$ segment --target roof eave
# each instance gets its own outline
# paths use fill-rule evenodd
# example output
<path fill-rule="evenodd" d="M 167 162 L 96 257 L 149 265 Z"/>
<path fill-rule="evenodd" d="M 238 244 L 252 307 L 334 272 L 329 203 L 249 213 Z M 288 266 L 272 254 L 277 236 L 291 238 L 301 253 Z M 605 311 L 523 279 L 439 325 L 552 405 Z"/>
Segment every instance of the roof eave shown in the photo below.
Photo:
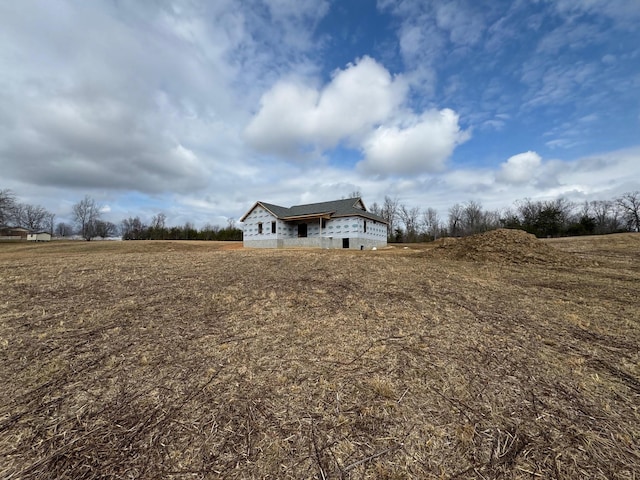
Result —
<path fill-rule="evenodd" d="M 286 221 L 290 221 L 317 218 L 328 219 L 332 218 L 332 213 L 330 212 L 321 212 L 323 213 L 306 214 L 302 215 L 298 215 L 283 217 L 282 219 Z"/>
<path fill-rule="evenodd" d="M 259 201 L 258 201 L 254 203 L 254 205 L 240 218 L 239 222 L 243 223 L 244 221 L 249 215 L 258 205 L 265 209 L 267 211 L 276 218 L 278 219 L 282 219 L 283 218 L 279 216 L 266 206 L 265 206 L 263 202 Z"/>
<path fill-rule="evenodd" d="M 382 223 L 386 224 L 387 225 L 390 223 L 388 222 L 382 218 L 368 212 L 363 211 L 362 213 L 355 212 L 351 213 L 346 213 L 337 215 L 333 215 L 332 218 L 358 216 Z"/>
<path fill-rule="evenodd" d="M 248 216 L 261 202 L 257 201 L 253 204 L 253 205 L 239 220 L 240 223 L 244 222 L 244 221 Z"/>

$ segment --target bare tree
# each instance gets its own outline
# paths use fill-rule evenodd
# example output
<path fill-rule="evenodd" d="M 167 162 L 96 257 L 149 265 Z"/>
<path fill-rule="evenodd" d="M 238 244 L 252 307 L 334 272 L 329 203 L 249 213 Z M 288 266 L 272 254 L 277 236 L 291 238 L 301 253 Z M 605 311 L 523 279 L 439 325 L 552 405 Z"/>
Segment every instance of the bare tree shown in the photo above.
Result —
<path fill-rule="evenodd" d="M 15 225 L 21 227 L 28 228 L 24 226 L 25 222 L 25 212 L 24 212 L 26 204 L 18 203 L 16 202 L 13 206 L 11 216 L 12 221 Z"/>
<path fill-rule="evenodd" d="M 531 233 L 535 232 L 536 227 L 543 206 L 541 202 L 535 202 L 528 198 L 516 202 L 516 206 L 521 226 L 527 231 Z"/>
<path fill-rule="evenodd" d="M 378 216 L 382 217 L 382 209 L 377 202 L 375 202 L 371 205 L 370 206 L 369 211 L 374 214 Z"/>
<path fill-rule="evenodd" d="M 576 205 L 575 203 L 561 196 L 552 202 L 553 206 L 558 209 L 565 224 L 570 219 L 573 212 L 575 211 Z"/>
<path fill-rule="evenodd" d="M 403 204 L 399 206 L 398 215 L 405 227 L 405 233 L 406 241 L 411 242 L 416 242 L 418 238 L 418 232 L 420 211 L 419 207 L 408 208 Z"/>
<path fill-rule="evenodd" d="M 483 231 L 487 231 L 496 229 L 500 227 L 500 223 L 501 215 L 499 210 L 495 210 L 491 211 L 485 211 L 483 215 L 484 219 L 483 221 L 484 225 L 483 227 Z"/>
<path fill-rule="evenodd" d="M 358 190 L 352 190 L 354 191 L 350 192 L 346 198 L 360 198 L 362 197 L 362 193 Z"/>
<path fill-rule="evenodd" d="M 38 205 L 20 204 L 17 210 L 17 221 L 20 226 L 32 231 L 39 231 L 45 229 L 45 222 L 49 214 L 49 212 L 43 207 Z"/>
<path fill-rule="evenodd" d="M 94 235 L 98 237 L 105 238 L 112 237 L 117 233 L 117 229 L 116 225 L 111 222 L 99 220 L 94 221 Z"/>
<path fill-rule="evenodd" d="M 147 229 L 146 225 L 143 224 L 139 217 L 130 217 L 121 221 L 121 225 L 120 229 L 123 240 L 140 240 L 144 239 Z"/>
<path fill-rule="evenodd" d="M 14 219 L 14 215 L 16 204 L 15 195 L 10 189 L 4 189 L 0 191 L 0 226 L 7 224 Z"/>
<path fill-rule="evenodd" d="M 48 211 L 44 222 L 44 229 L 53 236 L 54 235 L 55 221 L 56 214 Z"/>
<path fill-rule="evenodd" d="M 472 200 L 466 203 L 462 208 L 462 221 L 463 225 L 462 228 L 465 234 L 469 235 L 479 233 L 484 231 L 484 215 L 482 207 L 480 203 Z"/>
<path fill-rule="evenodd" d="M 615 232 L 619 231 L 624 228 L 623 225 L 623 220 L 624 214 L 623 210 L 615 201 L 611 201 L 611 209 L 609 215 L 609 232 Z"/>
<path fill-rule="evenodd" d="M 522 227 L 522 223 L 518 214 L 518 213 L 511 208 L 507 207 L 498 213 L 498 225 L 507 228 L 518 228 L 518 229 Z"/>
<path fill-rule="evenodd" d="M 449 216 L 448 223 L 449 235 L 455 237 L 461 235 L 463 232 L 463 207 L 457 203 L 449 208 Z"/>
<path fill-rule="evenodd" d="M 388 196 L 385 196 L 384 201 L 382 208 L 381 213 L 382 218 L 387 222 L 389 235 L 393 235 L 395 232 L 395 225 L 398 215 L 398 201 L 397 197 L 392 198 Z"/>
<path fill-rule="evenodd" d="M 540 237 L 556 236 L 566 231 L 574 209 L 576 206 L 565 198 L 560 198 L 550 201 L 533 201 L 530 199 L 526 199 L 516 202 L 521 227 L 528 232 Z"/>
<path fill-rule="evenodd" d="M 100 219 L 100 207 L 95 200 L 87 195 L 85 195 L 84 199 L 73 205 L 72 210 L 74 220 L 82 237 L 88 241 L 95 235 L 95 222 Z"/>
<path fill-rule="evenodd" d="M 588 210 L 587 208 L 586 201 L 583 210 L 592 215 L 595 223 L 595 233 L 599 234 L 608 233 L 608 226 L 609 214 L 611 210 L 612 203 L 605 201 L 592 201 L 588 203 Z"/>
<path fill-rule="evenodd" d="M 433 208 L 429 207 L 423 213 L 422 217 L 422 221 L 427 235 L 434 240 L 436 240 L 439 234 L 441 227 L 441 222 L 437 210 Z"/>
<path fill-rule="evenodd" d="M 60 237 L 66 237 L 72 235 L 72 230 L 73 232 L 72 226 L 67 224 L 68 223 L 61 222 L 56 225 L 55 230 L 55 234 Z"/>
<path fill-rule="evenodd" d="M 623 212 L 624 217 L 627 223 L 628 230 L 633 231 L 640 232 L 640 191 L 636 191 L 630 192 L 624 194 L 616 200 L 616 202 Z"/>
<path fill-rule="evenodd" d="M 166 215 L 163 213 L 159 213 L 152 217 L 151 224 L 149 227 L 150 233 L 150 238 L 156 240 L 164 240 L 166 236 Z"/>
<path fill-rule="evenodd" d="M 160 229 L 164 229 L 165 228 L 166 220 L 166 216 L 164 213 L 160 212 L 152 217 L 150 228 Z"/>

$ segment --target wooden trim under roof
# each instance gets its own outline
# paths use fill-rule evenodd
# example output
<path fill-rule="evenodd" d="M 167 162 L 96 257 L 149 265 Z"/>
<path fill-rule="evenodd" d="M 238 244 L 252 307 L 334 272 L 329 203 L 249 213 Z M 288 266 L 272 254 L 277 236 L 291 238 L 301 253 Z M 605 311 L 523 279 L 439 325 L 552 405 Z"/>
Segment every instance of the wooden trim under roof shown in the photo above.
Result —
<path fill-rule="evenodd" d="M 321 213 L 301 215 L 283 217 L 282 220 L 289 221 L 308 219 L 313 219 L 318 218 L 327 219 L 327 220 L 332 218 L 332 216 L 331 212 L 326 212 L 328 213 Z"/>
<path fill-rule="evenodd" d="M 256 201 L 250 209 L 240 218 L 239 222 L 244 222 L 244 221 L 255 208 L 259 205 L 276 218 L 282 218 L 279 216 L 265 205 L 264 203 L 260 201 Z"/>
<path fill-rule="evenodd" d="M 239 222 L 244 222 L 244 221 L 246 218 L 255 208 L 260 202 L 258 201 L 253 204 L 253 205 L 239 220 Z"/>

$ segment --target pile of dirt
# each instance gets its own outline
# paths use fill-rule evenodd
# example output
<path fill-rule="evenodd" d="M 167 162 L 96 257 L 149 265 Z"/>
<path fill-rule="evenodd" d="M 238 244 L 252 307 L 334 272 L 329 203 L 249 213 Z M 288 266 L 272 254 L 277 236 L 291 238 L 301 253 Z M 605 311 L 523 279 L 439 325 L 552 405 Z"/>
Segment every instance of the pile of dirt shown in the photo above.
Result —
<path fill-rule="evenodd" d="M 500 229 L 458 239 L 445 238 L 440 240 L 436 248 L 430 251 L 434 255 L 450 259 L 479 262 L 519 264 L 539 264 L 572 265 L 579 263 L 579 259 L 570 253 L 561 251 L 538 239 L 533 235 L 521 230 L 509 229 Z"/>

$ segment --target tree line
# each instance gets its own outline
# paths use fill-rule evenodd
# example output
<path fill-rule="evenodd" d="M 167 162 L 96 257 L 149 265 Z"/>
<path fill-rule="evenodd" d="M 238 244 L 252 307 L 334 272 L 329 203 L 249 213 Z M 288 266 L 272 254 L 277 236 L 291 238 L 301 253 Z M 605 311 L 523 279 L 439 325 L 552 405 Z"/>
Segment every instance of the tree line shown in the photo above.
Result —
<path fill-rule="evenodd" d="M 39 205 L 33 205 L 19 202 L 14 192 L 8 189 L 2 189 L 0 193 L 0 227 L 20 227 L 33 232 L 46 232 L 59 237 L 70 237 L 76 235 L 88 240 L 98 237 L 105 238 L 117 235 L 119 231 L 118 227 L 111 222 L 102 219 L 101 207 L 92 197 L 86 196 L 72 207 L 73 224 L 62 222 L 55 223 L 56 214 Z"/>
<path fill-rule="evenodd" d="M 130 217 L 123 220 L 120 229 L 123 240 L 204 240 L 227 241 L 242 241 L 242 230 L 235 227 L 235 219 L 229 218 L 225 229 L 216 225 L 207 224 L 200 229 L 196 229 L 194 225 L 190 222 L 186 222 L 183 226 L 166 227 L 166 215 L 160 213 L 153 216 L 150 225 L 143 223 L 139 217 Z"/>
<path fill-rule="evenodd" d="M 410 207 L 400 202 L 397 197 L 385 196 L 383 203 L 372 203 L 370 211 L 388 221 L 388 239 L 392 242 L 418 242 L 429 241 L 446 236 L 465 236 L 500 228 L 519 228 L 540 237 L 585 235 L 640 231 L 640 191 L 626 193 L 614 199 L 587 201 L 580 203 L 571 202 L 563 198 L 553 200 L 535 201 L 530 199 L 518 200 L 510 207 L 500 210 L 485 210 L 479 201 L 473 200 L 452 205 L 444 216 L 433 208 Z M 102 218 L 102 207 L 88 195 L 72 206 L 73 225 L 63 222 L 55 223 L 55 215 L 42 206 L 19 203 L 12 190 L 0 190 L 0 227 L 11 225 L 34 231 L 45 231 L 60 237 L 78 235 L 87 240 L 98 237 L 105 238 L 120 235 L 125 240 L 242 240 L 242 230 L 235 227 L 235 219 L 229 219 L 225 228 L 209 224 L 198 230 L 190 221 L 181 226 L 167 226 L 165 213 L 154 215 L 150 223 L 146 225 L 138 216 L 126 218 L 117 225 Z M 349 196 L 360 197 L 360 192 L 354 192 Z"/>
<path fill-rule="evenodd" d="M 44 231 L 59 237 L 71 237 L 77 235 L 86 240 L 97 238 L 107 238 L 120 235 L 124 240 L 201 240 L 242 241 L 242 230 L 235 227 L 235 220 L 229 219 L 225 228 L 209 224 L 198 230 L 190 221 L 181 226 L 167 226 L 165 213 L 156 214 L 148 226 L 137 216 L 123 219 L 119 225 L 103 219 L 101 205 L 88 195 L 72 206 L 72 224 L 61 222 L 55 223 L 55 215 L 39 205 L 31 205 L 18 202 L 16 196 L 10 189 L 0 190 L 0 227 L 21 227 L 31 231 Z"/>
<path fill-rule="evenodd" d="M 517 200 L 512 207 L 499 210 L 485 210 L 480 202 L 472 200 L 465 203 L 456 203 L 448 209 L 447 215 L 443 216 L 434 208 L 409 207 L 399 202 L 398 197 L 385 196 L 383 203 L 372 203 L 370 210 L 388 222 L 388 239 L 392 242 L 416 242 L 431 241 L 444 236 L 458 237 L 471 235 L 499 228 L 515 228 L 524 230 L 541 238 L 548 237 L 603 234 L 619 232 L 640 232 L 640 191 L 626 193 L 612 200 L 597 200 L 580 203 L 571 202 L 564 198 L 552 200 L 536 201 L 531 199 Z"/>

